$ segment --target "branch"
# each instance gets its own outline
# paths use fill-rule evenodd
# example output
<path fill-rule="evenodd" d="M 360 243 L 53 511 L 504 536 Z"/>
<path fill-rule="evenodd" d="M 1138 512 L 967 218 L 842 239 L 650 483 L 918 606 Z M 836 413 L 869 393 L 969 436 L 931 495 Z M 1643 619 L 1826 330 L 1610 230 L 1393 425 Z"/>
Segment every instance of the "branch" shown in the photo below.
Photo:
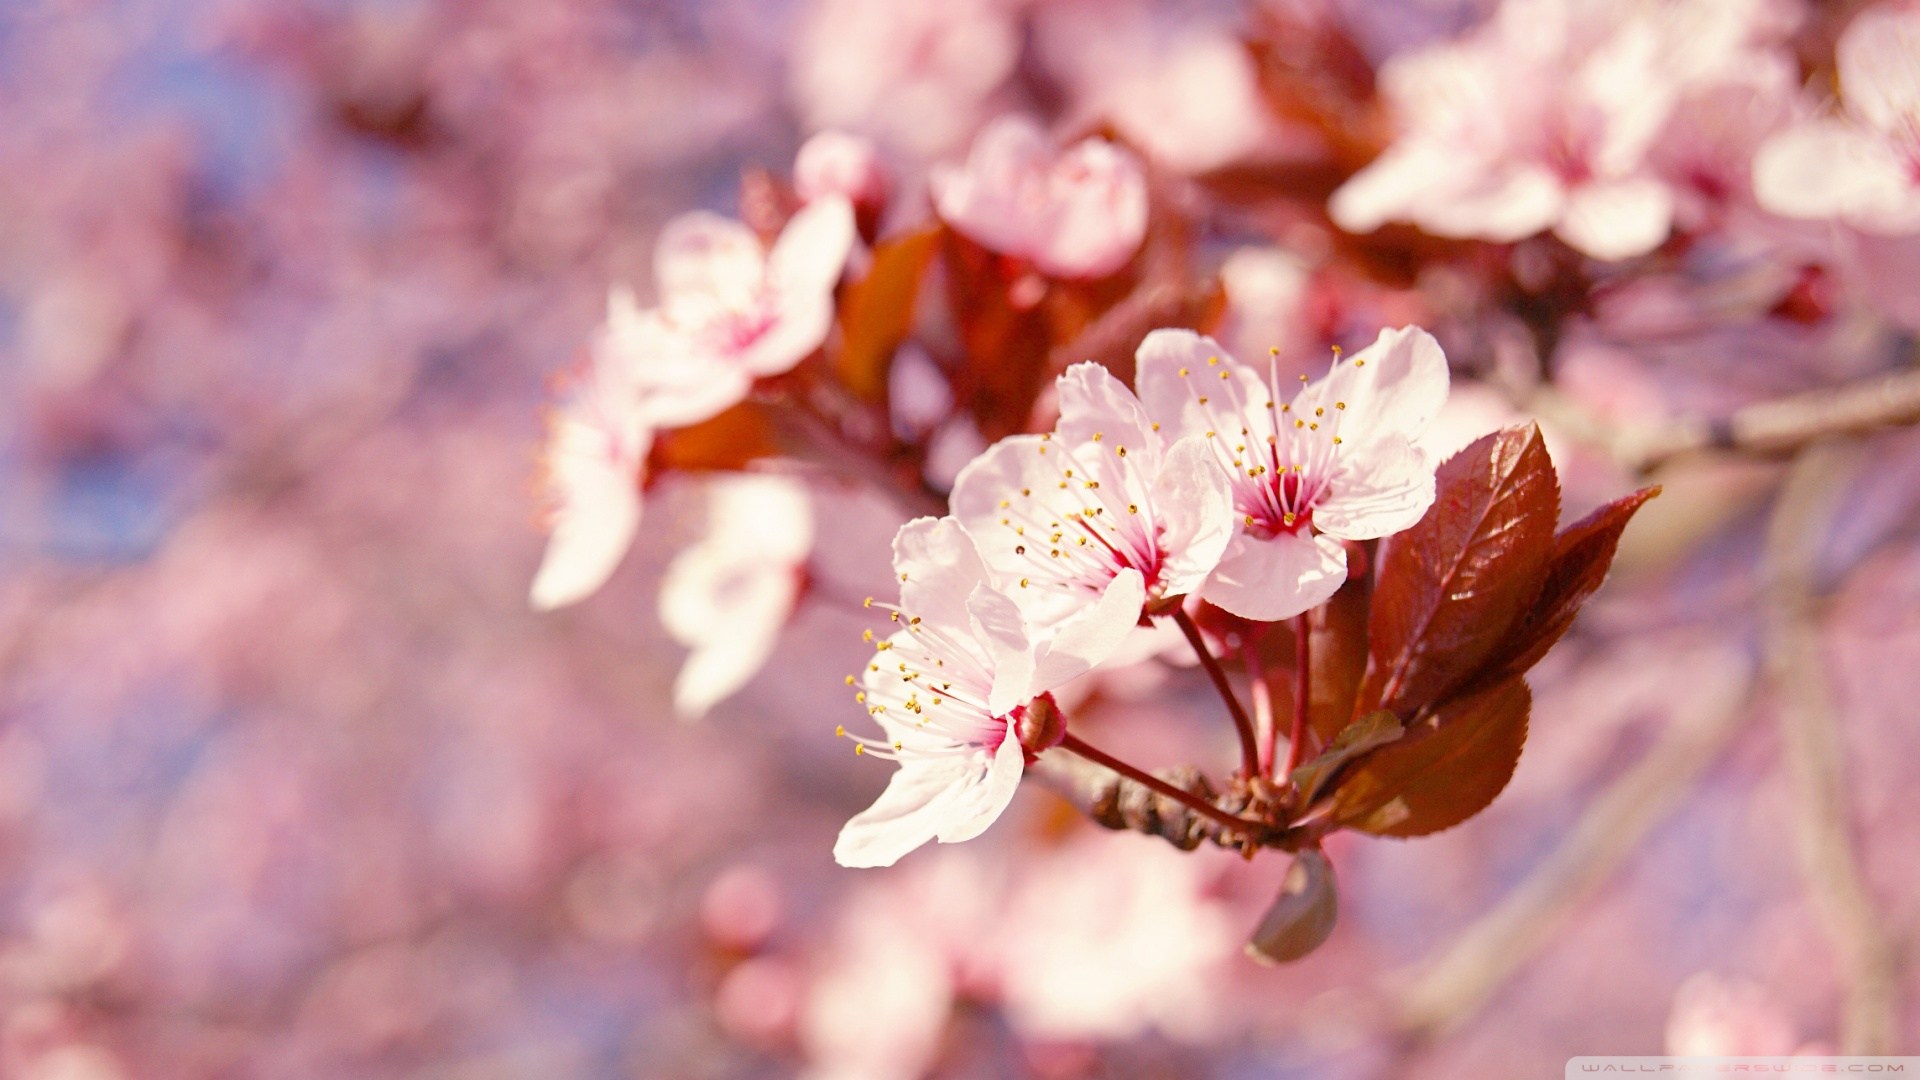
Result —
<path fill-rule="evenodd" d="M 1602 419 L 1573 399 L 1545 385 L 1517 391 L 1510 387 L 1518 404 L 1560 425 L 1584 441 L 1606 448 L 1623 466 L 1644 474 L 1679 457 L 1714 450 L 1756 457 L 1785 455 L 1832 436 L 1863 433 L 1920 423 L 1920 370 L 1907 370 L 1746 406 L 1719 422 L 1696 416 L 1659 427 L 1623 428 Z"/>
<path fill-rule="evenodd" d="M 1840 956 L 1845 994 L 1839 1051 L 1846 1054 L 1887 1055 L 1895 1054 L 1901 957 L 1871 894 L 1848 823 L 1844 738 L 1832 699 L 1819 635 L 1817 565 L 1819 549 L 1839 509 L 1845 482 L 1860 461 L 1859 451 L 1823 442 L 1809 447 L 1796 458 L 1781 489 L 1768 531 L 1765 553 L 1763 647 L 1767 671 L 1780 697 L 1779 712 L 1786 766 L 1800 810 L 1793 817 L 1795 848 L 1810 893 Z"/>
<path fill-rule="evenodd" d="M 1060 747 L 1108 769 L 1129 781 L 1210 820 L 1231 833 L 1221 842 L 1236 842 L 1240 838 L 1255 838 L 1269 830 L 1262 823 L 1243 819 L 1213 804 L 1210 800 L 1211 792 L 1202 778 L 1197 778 L 1201 792 L 1187 790 L 1101 751 L 1069 732 L 1061 738 Z M 1116 828 L 1107 819 L 1113 813 L 1104 813 L 1097 799 L 1091 811 L 1097 821 Z M 1121 793 L 1116 790 L 1114 797 L 1118 799 Z M 1127 827 L 1135 827 L 1132 822 L 1126 822 Z"/>

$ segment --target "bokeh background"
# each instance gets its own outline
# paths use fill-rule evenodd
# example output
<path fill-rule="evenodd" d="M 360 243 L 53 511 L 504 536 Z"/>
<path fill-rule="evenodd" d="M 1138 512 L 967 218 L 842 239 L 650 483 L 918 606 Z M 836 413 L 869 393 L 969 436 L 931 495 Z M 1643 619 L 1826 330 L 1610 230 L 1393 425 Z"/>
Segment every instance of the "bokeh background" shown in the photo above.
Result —
<path fill-rule="evenodd" d="M 1258 968 L 1239 949 L 1285 866 L 1100 831 L 1036 786 L 979 842 L 920 851 L 889 871 L 843 871 L 828 856 L 838 825 L 870 800 L 883 775 L 831 739 L 863 623 L 854 603 L 808 605 L 759 680 L 697 724 L 673 718 L 668 691 L 681 656 L 654 613 L 661 568 L 698 522 L 683 492 L 663 492 L 634 555 L 601 594 L 557 614 L 532 614 L 525 593 L 542 546 L 534 481 L 549 379 L 589 338 L 612 281 L 646 286 L 652 238 L 674 212 L 733 208 L 743 166 L 785 171 L 808 132 L 842 126 L 878 140 L 906 187 L 999 111 L 1105 118 L 1154 161 L 1183 174 L 1314 154 L 1258 108 L 1245 68 L 1250 6 L 1137 0 L 818 0 L 261 0 L 15 0 L 0 9 L 0 1075 L 45 1080 L 248 1077 L 490 1078 L 818 1076 L 1539 1077 L 1575 1053 L 1772 1052 L 1839 1047 L 1859 994 L 1890 1002 L 1903 1049 L 1920 1052 L 1920 986 L 1896 957 L 1920 910 L 1920 820 L 1910 806 L 1920 747 L 1920 440 L 1893 431 L 1800 461 L 1704 459 L 1675 464 L 1582 628 L 1537 672 L 1532 739 L 1511 789 L 1481 818 L 1419 843 L 1337 838 L 1343 924 L 1323 951 L 1288 969 Z M 1675 287 L 1682 330 L 1632 319 L 1564 341 L 1568 393 L 1620 416 L 1710 413 L 1912 362 L 1911 337 L 1877 315 L 1719 317 L 1718 299 Z M 1337 29 L 1363 65 L 1474 26 L 1490 5 L 1450 0 L 1269 4 Z M 1156 762 L 1187 751 L 1157 693 L 1209 700 L 1187 673 L 1158 672 L 1111 690 L 1102 736 Z M 1550 428 L 1573 508 L 1616 494 L 1624 475 L 1603 449 Z M 1836 773 L 1805 765 L 1785 715 L 1796 700 L 1828 719 Z M 1796 833 L 1838 819 L 1842 873 L 1809 876 Z M 1795 46 L 1815 57 L 1850 11 L 1807 7 Z M 1382 313 L 1444 310 L 1449 282 L 1427 280 Z M 861 533 L 857 514 L 835 547 L 881 560 L 891 524 Z M 1492 348 L 1458 329 L 1446 342 L 1457 360 Z M 1467 393 L 1489 426 L 1514 409 Z"/>

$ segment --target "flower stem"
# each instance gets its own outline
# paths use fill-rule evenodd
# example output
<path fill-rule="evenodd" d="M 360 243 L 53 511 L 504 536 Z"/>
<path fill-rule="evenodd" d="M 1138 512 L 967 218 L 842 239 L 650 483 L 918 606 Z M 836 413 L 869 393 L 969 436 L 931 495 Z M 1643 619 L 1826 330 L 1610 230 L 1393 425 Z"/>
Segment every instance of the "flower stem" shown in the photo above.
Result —
<path fill-rule="evenodd" d="M 1259 774 L 1259 756 L 1252 722 L 1231 688 L 1224 670 L 1207 648 L 1199 629 L 1183 608 L 1175 606 L 1171 615 L 1183 632 L 1227 707 L 1235 725 L 1241 743 L 1243 775 L 1250 778 Z"/>
<path fill-rule="evenodd" d="M 1284 774 L 1289 775 L 1302 762 L 1310 701 L 1310 635 L 1309 614 L 1303 613 L 1294 619 L 1294 628 L 1296 639 L 1296 669 L 1294 681 L 1295 697 L 1288 755 Z"/>
<path fill-rule="evenodd" d="M 1276 728 L 1272 687 L 1260 656 L 1258 638 L 1251 635 L 1243 644 L 1241 650 L 1243 661 L 1249 671 L 1256 735 L 1259 775 L 1270 776 L 1275 763 Z"/>
<path fill-rule="evenodd" d="M 1090 745 L 1069 731 L 1063 737 L 1059 746 L 1140 784 L 1179 803 L 1240 835 L 1250 836 L 1262 828 L 1260 824 L 1234 815 L 1137 767 L 1112 756 Z"/>

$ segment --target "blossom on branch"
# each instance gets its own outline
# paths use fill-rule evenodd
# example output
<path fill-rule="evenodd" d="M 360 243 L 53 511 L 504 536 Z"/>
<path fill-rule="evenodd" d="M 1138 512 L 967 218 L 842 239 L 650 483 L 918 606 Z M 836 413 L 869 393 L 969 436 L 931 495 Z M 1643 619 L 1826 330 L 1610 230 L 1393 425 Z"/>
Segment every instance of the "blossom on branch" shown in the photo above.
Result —
<path fill-rule="evenodd" d="M 1856 17 L 1839 40 L 1836 57 L 1843 109 L 1838 114 L 1810 120 L 1779 132 L 1761 148 L 1754 161 L 1755 193 L 1763 208 L 1792 218 L 1838 218 L 1864 231 L 1888 235 L 1920 233 L 1920 8 L 1883 4 Z"/>
<path fill-rule="evenodd" d="M 606 331 L 608 347 L 632 367 L 647 417 L 660 427 L 677 427 L 708 419 L 745 398 L 755 379 L 785 373 L 822 345 L 833 323 L 833 294 L 855 236 L 852 210 L 844 199 L 831 197 L 809 204 L 793 216 L 769 251 L 744 224 L 705 212 L 686 213 L 667 224 L 654 253 L 659 307 L 644 312 L 617 292 Z"/>
<path fill-rule="evenodd" d="M 1136 623 L 1144 591 L 1139 573 L 1125 570 L 1100 598 L 1051 634 L 1036 634 L 1011 599 L 988 583 L 988 572 L 965 531 L 951 518 L 919 518 L 902 527 L 895 539 L 893 567 L 902 587 L 899 606 L 886 605 L 899 629 L 878 644 L 872 661 L 858 680 L 858 698 L 882 730 L 879 738 L 855 736 L 857 752 L 894 759 L 900 767 L 874 804 L 847 823 L 834 848 L 835 859 L 845 866 L 885 866 L 932 839 L 954 843 L 979 835 L 1004 811 L 1023 773 L 1027 753 L 1042 750 L 1064 730 L 1045 693 L 1088 671 L 1113 652 Z"/>
<path fill-rule="evenodd" d="M 1042 625 L 1057 625 L 1102 597 L 1131 572 L 1145 584 L 1144 599 L 1157 604 L 1198 590 L 1226 549 L 1234 528 L 1226 477 L 1215 467 L 1203 439 L 1167 439 L 1132 392 L 1097 363 L 1071 366 L 1058 382 L 1060 418 L 1054 433 L 1007 437 L 988 449 L 960 472 L 951 497 L 952 511 L 978 545 L 982 558 L 1029 617 Z"/>
<path fill-rule="evenodd" d="M 977 136 L 964 167 L 937 167 L 930 180 L 938 215 L 955 229 L 990 250 L 1031 261 L 1041 272 L 1056 278 L 1100 278 L 1120 270 L 1141 246 L 1148 221 L 1145 177 L 1135 156 L 1103 139 L 1086 139 L 1055 156 L 1047 135 L 1029 119 L 1014 114 L 996 120 Z"/>
<path fill-rule="evenodd" d="M 1139 392 L 1148 412 L 1170 433 L 1200 442 L 1212 463 L 1230 479 L 1237 530 L 1200 595 L 1237 615 L 1261 621 L 1289 618 L 1328 600 L 1346 578 L 1346 553 L 1341 541 L 1372 539 L 1403 530 L 1418 522 L 1434 499 L 1436 463 L 1416 443 L 1445 402 L 1449 381 L 1445 356 L 1431 335 L 1414 327 L 1382 331 L 1375 342 L 1287 400 L 1272 374 L 1265 378 L 1229 355 L 1212 339 L 1178 329 L 1150 333 L 1137 354 Z"/>

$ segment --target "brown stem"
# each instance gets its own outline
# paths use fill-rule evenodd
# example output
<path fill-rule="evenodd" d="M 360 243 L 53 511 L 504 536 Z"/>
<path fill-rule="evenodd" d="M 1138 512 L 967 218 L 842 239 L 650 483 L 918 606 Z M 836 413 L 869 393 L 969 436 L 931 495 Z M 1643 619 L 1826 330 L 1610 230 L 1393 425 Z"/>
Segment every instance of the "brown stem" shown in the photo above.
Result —
<path fill-rule="evenodd" d="M 1304 612 L 1293 621 L 1296 638 L 1296 657 L 1294 714 L 1290 731 L 1290 744 L 1284 775 L 1290 775 L 1300 764 L 1304 755 L 1304 747 L 1310 698 L 1310 635 L 1309 616 Z"/>
<path fill-rule="evenodd" d="M 1241 647 L 1243 662 L 1248 669 L 1256 730 L 1258 775 L 1270 777 L 1274 764 L 1277 735 L 1271 684 L 1260 656 L 1257 638 L 1250 635 Z"/>
<path fill-rule="evenodd" d="M 1232 690 L 1224 670 L 1208 649 L 1198 627 L 1182 607 L 1175 606 L 1171 615 L 1182 630 L 1227 708 L 1235 725 L 1241 745 L 1243 775 L 1250 778 L 1260 774 L 1260 760 L 1252 721 Z"/>
<path fill-rule="evenodd" d="M 1259 832 L 1264 827 L 1257 823 L 1240 818 L 1146 772 L 1088 744 L 1069 731 L 1058 745 L 1180 803 L 1237 833 L 1250 836 Z"/>

